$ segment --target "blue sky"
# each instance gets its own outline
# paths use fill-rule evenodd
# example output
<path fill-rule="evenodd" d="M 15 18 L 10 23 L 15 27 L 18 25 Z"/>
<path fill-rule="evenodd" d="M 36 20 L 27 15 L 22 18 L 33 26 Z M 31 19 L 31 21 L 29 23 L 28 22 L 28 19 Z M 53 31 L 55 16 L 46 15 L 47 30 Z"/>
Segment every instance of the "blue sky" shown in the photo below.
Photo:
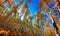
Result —
<path fill-rule="evenodd" d="M 33 1 L 28 3 L 31 15 L 35 15 L 34 14 L 37 10 L 38 8 L 39 0 L 31 0 Z"/>

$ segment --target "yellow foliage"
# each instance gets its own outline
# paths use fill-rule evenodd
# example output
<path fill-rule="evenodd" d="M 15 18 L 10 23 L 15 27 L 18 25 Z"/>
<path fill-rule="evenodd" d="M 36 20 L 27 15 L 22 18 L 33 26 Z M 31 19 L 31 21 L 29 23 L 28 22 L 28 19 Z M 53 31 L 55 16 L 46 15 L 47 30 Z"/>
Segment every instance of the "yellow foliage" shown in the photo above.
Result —
<path fill-rule="evenodd" d="M 47 27 L 46 30 L 46 36 L 56 36 L 55 30 Z"/>

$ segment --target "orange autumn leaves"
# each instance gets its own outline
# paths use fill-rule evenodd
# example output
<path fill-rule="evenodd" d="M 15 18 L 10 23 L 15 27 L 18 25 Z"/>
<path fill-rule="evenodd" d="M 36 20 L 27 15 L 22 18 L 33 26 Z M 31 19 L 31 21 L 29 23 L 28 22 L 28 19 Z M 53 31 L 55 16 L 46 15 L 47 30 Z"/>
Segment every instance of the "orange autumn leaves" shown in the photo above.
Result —
<path fill-rule="evenodd" d="M 12 4 L 15 4 L 14 0 L 6 0 L 7 3 L 11 8 Z M 4 0 L 0 0 L 0 5 L 4 4 Z"/>
<path fill-rule="evenodd" d="M 46 8 L 47 6 L 47 5 L 50 0 L 41 0 L 39 4 L 39 8 L 41 9 L 42 7 L 42 3 Z"/>
<path fill-rule="evenodd" d="M 0 6 L 4 5 L 3 4 L 3 0 L 0 0 Z"/>
<path fill-rule="evenodd" d="M 11 8 L 13 6 L 11 5 L 15 5 L 15 0 L 0 0 L 0 5 L 4 4 L 5 1 Z M 33 0 L 26 0 L 24 1 L 30 2 Z"/>
<path fill-rule="evenodd" d="M 6 1 L 11 8 L 13 3 L 14 4 L 15 4 L 14 0 L 6 0 Z"/>

